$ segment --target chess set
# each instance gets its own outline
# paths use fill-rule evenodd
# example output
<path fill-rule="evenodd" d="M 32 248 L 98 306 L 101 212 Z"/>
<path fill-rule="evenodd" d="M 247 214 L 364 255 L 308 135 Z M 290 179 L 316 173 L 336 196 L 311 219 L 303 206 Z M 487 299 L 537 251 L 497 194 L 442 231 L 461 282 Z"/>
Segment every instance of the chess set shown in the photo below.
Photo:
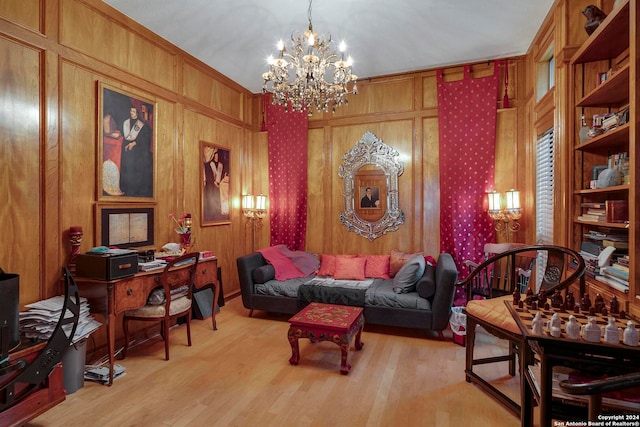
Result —
<path fill-rule="evenodd" d="M 535 295 L 529 290 L 523 299 L 519 292 L 514 293 L 513 300 L 507 302 L 518 317 L 522 325 L 528 330 L 530 335 L 542 335 L 559 339 L 576 340 L 589 342 L 625 345 L 634 347 L 638 346 L 638 331 L 635 327 L 640 323 L 635 319 L 631 318 L 625 311 L 619 309 L 618 300 L 614 297 L 607 305 L 599 294 L 592 303 L 587 293 L 578 303 L 574 299 L 571 292 L 564 298 L 558 290 L 549 299 L 542 290 L 539 295 Z"/>

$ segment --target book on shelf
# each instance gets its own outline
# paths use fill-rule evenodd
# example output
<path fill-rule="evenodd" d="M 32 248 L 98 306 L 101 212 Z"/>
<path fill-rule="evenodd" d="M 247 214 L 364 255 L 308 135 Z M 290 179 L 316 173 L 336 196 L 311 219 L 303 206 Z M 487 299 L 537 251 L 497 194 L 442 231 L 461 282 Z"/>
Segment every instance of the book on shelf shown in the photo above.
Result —
<path fill-rule="evenodd" d="M 612 264 L 612 267 L 625 272 L 628 274 L 629 272 L 629 268 L 628 264 L 626 265 L 623 264 L 619 262 L 616 262 Z"/>
<path fill-rule="evenodd" d="M 610 276 L 614 278 L 619 279 L 623 281 L 628 285 L 629 275 L 628 270 L 626 271 L 620 269 L 613 266 L 604 266 L 606 267 L 601 267 L 600 271 L 606 276 Z"/>
<path fill-rule="evenodd" d="M 591 241 L 582 241 L 581 244 L 581 251 L 597 256 L 601 251 L 604 247 L 602 244 Z"/>
<path fill-rule="evenodd" d="M 605 205 L 606 206 L 604 202 L 582 202 L 581 205 L 581 207 L 587 208 L 600 209 L 605 209 Z"/>
<path fill-rule="evenodd" d="M 611 246 L 617 249 L 628 249 L 629 245 L 628 241 L 620 241 L 605 239 L 603 239 L 602 242 L 603 246 L 608 247 L 606 246 Z"/>
<path fill-rule="evenodd" d="M 589 214 L 583 214 L 578 216 L 578 220 L 582 221 L 597 222 L 605 222 L 606 218 L 606 214 L 605 216 Z"/>
<path fill-rule="evenodd" d="M 593 277 L 600 282 L 606 284 L 610 287 L 626 294 L 629 292 L 629 286 L 627 281 L 626 285 L 622 283 L 614 278 L 609 276 L 605 276 L 597 274 Z"/>

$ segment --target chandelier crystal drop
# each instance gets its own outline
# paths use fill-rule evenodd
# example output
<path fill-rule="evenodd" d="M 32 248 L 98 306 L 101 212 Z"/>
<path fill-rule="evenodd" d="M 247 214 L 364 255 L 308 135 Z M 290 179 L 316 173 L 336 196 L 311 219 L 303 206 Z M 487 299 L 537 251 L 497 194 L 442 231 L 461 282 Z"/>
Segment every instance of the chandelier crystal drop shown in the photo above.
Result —
<path fill-rule="evenodd" d="M 268 57 L 269 72 L 263 73 L 263 94 L 271 93 L 271 100 L 273 104 L 283 105 L 286 111 L 289 107 L 294 111 L 301 111 L 306 108 L 310 116 L 312 106 L 318 111 L 328 112 L 330 107 L 335 112 L 335 107 L 348 103 L 347 94 L 357 94 L 357 76 L 352 73 L 352 60 L 350 56 L 345 59 L 346 44 L 342 42 L 339 47 L 339 53 L 333 52 L 331 44 L 331 35 L 327 38 L 317 34 L 313 29 L 311 16 L 312 0 L 310 0 L 308 11 L 308 29 L 301 34 L 292 34 L 290 48 L 286 47 L 283 41 L 278 42 L 278 49 L 280 53 L 278 58 Z"/>

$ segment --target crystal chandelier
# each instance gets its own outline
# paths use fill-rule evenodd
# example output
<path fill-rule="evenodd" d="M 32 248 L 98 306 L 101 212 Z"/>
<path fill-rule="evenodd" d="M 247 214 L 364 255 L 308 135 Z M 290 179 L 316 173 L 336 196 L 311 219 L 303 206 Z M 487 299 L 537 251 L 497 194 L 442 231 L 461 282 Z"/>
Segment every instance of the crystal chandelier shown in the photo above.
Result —
<path fill-rule="evenodd" d="M 339 47 L 339 55 L 331 50 L 331 36 L 324 38 L 313 31 L 311 15 L 312 0 L 310 0 L 308 11 L 308 29 L 301 34 L 292 34 L 290 47 L 286 48 L 283 41 L 278 42 L 279 58 L 268 57 L 269 71 L 263 74 L 263 93 L 271 93 L 272 103 L 282 105 L 287 109 L 290 102 L 292 111 L 302 111 L 305 107 L 310 116 L 312 106 L 318 111 L 328 112 L 330 107 L 334 112 L 336 106 L 348 104 L 347 95 L 351 93 L 357 94 L 356 75 L 351 72 L 352 61 L 351 57 L 345 58 L 346 43 L 342 42 Z"/>

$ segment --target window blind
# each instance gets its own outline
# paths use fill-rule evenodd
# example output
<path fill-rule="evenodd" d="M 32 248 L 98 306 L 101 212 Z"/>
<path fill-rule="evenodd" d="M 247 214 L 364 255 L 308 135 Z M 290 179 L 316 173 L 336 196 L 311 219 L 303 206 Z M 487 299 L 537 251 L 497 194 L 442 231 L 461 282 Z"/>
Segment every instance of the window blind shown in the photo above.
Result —
<path fill-rule="evenodd" d="M 553 244 L 554 201 L 554 138 L 553 127 L 540 135 L 536 145 L 536 241 L 538 244 L 549 245 Z M 536 289 L 539 289 L 546 263 L 547 258 L 546 254 L 539 254 L 536 262 L 537 266 Z"/>

